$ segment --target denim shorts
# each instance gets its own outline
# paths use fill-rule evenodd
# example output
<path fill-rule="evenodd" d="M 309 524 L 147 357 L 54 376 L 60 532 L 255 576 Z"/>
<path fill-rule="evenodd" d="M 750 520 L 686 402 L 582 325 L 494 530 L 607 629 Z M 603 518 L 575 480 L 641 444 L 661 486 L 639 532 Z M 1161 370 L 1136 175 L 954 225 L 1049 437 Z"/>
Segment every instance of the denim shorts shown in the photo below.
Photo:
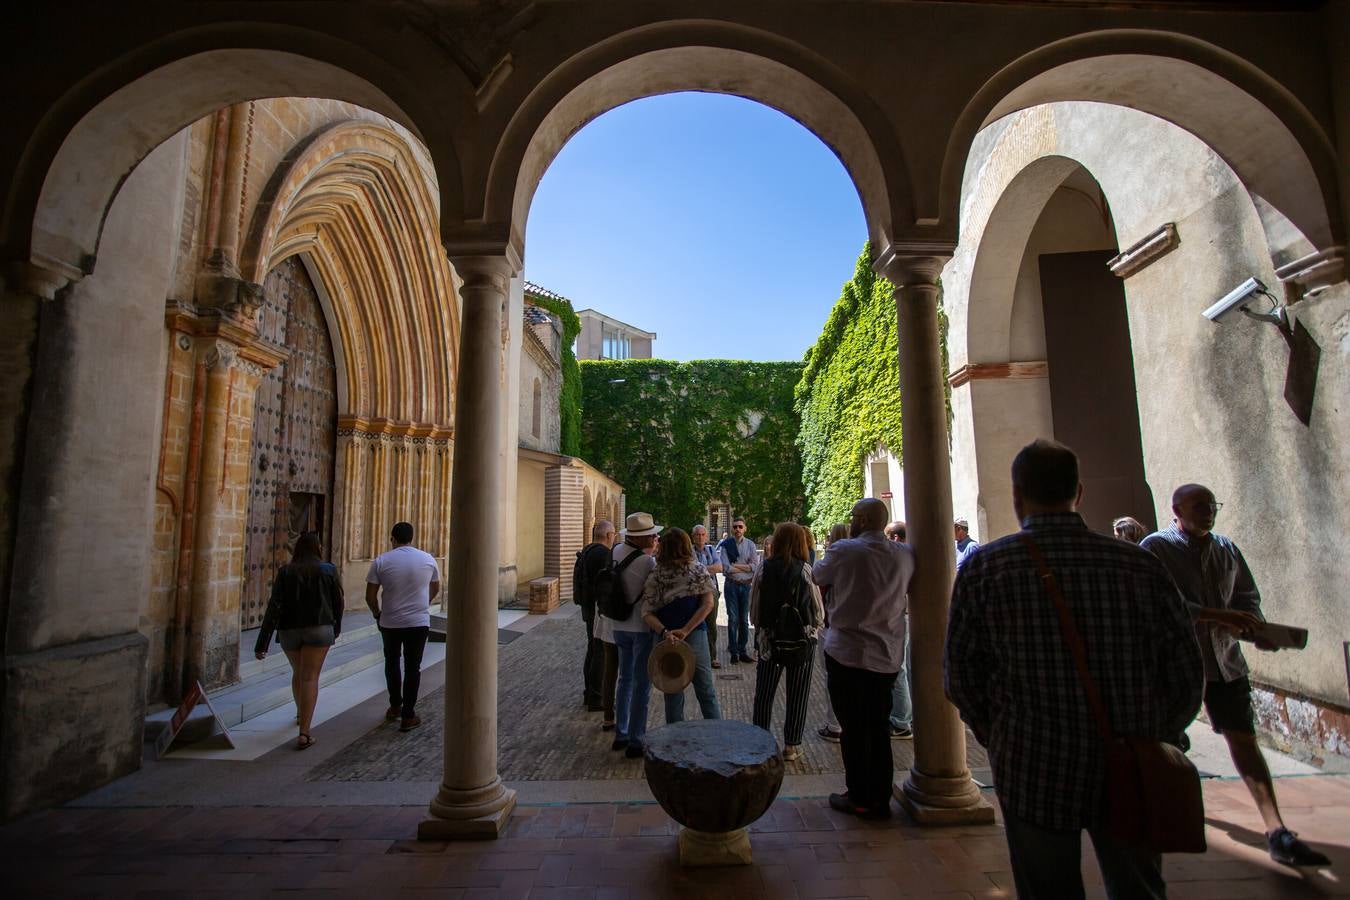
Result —
<path fill-rule="evenodd" d="M 287 651 L 298 651 L 303 646 L 333 646 L 336 639 L 332 625 L 318 625 L 300 628 L 284 629 L 278 631 L 278 639 L 283 649 Z"/>

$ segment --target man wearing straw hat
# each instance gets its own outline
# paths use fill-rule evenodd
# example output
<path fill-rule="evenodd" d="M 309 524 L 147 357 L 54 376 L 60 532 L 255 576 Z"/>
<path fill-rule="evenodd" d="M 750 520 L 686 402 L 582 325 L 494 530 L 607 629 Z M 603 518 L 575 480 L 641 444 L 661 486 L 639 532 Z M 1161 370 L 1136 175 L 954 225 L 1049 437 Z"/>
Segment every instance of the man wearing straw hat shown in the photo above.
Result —
<path fill-rule="evenodd" d="M 622 617 L 611 616 L 613 636 L 618 655 L 618 675 L 615 694 L 616 734 L 612 750 L 624 750 L 629 759 L 642 756 L 651 686 L 648 674 L 648 660 L 653 647 L 654 635 L 642 617 L 639 600 L 648 576 L 657 564 L 651 553 L 663 526 L 654 523 L 651 513 L 636 512 L 626 516 L 623 541 L 612 549 L 616 570 L 635 554 L 643 554 L 627 564 L 619 575 L 619 583 L 628 614 Z"/>

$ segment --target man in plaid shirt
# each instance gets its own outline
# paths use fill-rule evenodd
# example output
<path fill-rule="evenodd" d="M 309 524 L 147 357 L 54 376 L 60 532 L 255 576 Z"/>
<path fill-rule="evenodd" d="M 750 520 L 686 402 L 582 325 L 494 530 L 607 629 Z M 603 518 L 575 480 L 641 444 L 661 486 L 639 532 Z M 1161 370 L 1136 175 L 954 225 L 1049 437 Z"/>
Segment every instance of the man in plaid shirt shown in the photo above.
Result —
<path fill-rule="evenodd" d="M 945 659 L 946 692 L 989 753 L 1019 898 L 1082 898 L 1080 863 L 1081 829 L 1089 830 L 1110 897 L 1165 897 L 1160 855 L 1112 842 L 1101 827 L 1104 767 L 1102 743 L 1075 665 L 1062 635 L 1052 599 L 1042 587 L 1036 565 L 1018 534 L 985 545 L 958 571 L 952 599 Z M 1116 733 L 1179 743 L 1201 704 L 1203 670 L 1200 652 L 1186 608 L 1165 568 L 1151 554 L 1127 542 L 1089 531 L 1076 509 L 1082 493 L 1077 457 L 1069 447 L 1040 439 L 1021 449 L 1012 466 L 1014 508 L 1026 533 L 1032 537 L 1059 584 L 1085 644 L 1087 660 Z"/>

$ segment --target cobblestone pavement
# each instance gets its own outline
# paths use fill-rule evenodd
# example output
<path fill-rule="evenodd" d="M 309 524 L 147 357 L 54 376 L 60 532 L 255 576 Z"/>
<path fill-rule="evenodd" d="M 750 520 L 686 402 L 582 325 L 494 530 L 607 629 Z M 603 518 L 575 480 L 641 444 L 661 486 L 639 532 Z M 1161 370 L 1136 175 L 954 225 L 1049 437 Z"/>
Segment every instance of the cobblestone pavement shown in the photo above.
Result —
<path fill-rule="evenodd" d="M 656 804 L 587 804 L 517 807 L 501 840 L 481 842 L 418 842 L 413 839 L 426 807 L 373 807 L 52 809 L 0 827 L 0 880 L 7 897 L 256 897 L 283 890 L 288 897 L 351 897 L 420 896 L 469 900 L 807 900 L 811 898 L 1011 898 L 1014 893 L 1001 826 L 920 829 L 901 816 L 887 823 L 865 823 L 831 810 L 823 800 L 779 800 L 750 828 L 754 863 L 745 866 L 684 869 L 678 863 L 674 824 Z M 1350 868 L 1350 777 L 1318 776 L 1280 780 L 1281 802 L 1289 822 L 1333 860 L 1330 870 L 1292 870 L 1272 864 L 1262 847 L 1261 820 L 1240 781 L 1205 782 L 1208 853 L 1165 857 L 1164 873 L 1172 900 L 1327 897 L 1350 895 L 1350 880 L 1340 876 Z M 1088 898 L 1105 897 L 1086 837 L 1083 864 Z"/>
<path fill-rule="evenodd" d="M 580 702 L 582 690 L 580 662 L 584 653 L 585 631 L 579 616 L 544 620 L 515 641 L 499 647 L 499 772 L 506 781 L 539 781 L 641 779 L 641 759 L 630 760 L 608 748 L 613 734 L 600 731 L 601 713 L 587 712 Z M 391 725 L 376 728 L 308 773 L 310 781 L 415 781 L 441 769 L 444 718 L 442 690 L 434 691 L 418 701 L 418 713 L 424 725 L 404 735 Z M 787 764 L 788 775 L 843 774 L 838 745 L 821 739 L 815 731 L 825 720 L 826 689 L 823 667 L 815 666 L 802 759 Z M 727 663 L 725 629 L 717 645 L 722 668 L 714 671 L 721 708 L 726 718 L 750 721 L 755 681 L 754 665 Z M 896 772 L 907 771 L 912 761 L 912 742 L 892 741 Z M 989 765 L 982 748 L 968 735 L 968 765 L 978 773 Z M 663 695 L 654 690 L 649 712 L 649 729 L 665 724 Z M 780 683 L 772 731 L 782 744 L 783 688 Z M 685 715 L 697 717 L 698 709 L 692 688 L 686 688 Z"/>

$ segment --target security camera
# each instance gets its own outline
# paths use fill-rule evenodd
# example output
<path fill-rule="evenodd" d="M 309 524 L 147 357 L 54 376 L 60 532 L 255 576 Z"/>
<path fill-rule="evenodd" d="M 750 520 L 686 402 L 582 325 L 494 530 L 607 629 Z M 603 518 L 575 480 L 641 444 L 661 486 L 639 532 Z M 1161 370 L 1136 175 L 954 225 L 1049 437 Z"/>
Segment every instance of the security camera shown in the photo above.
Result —
<path fill-rule="evenodd" d="M 1252 276 L 1203 312 L 1204 318 L 1221 325 L 1242 313 L 1251 314 L 1246 308 L 1257 295 L 1269 296 L 1266 286 L 1257 278 Z"/>

